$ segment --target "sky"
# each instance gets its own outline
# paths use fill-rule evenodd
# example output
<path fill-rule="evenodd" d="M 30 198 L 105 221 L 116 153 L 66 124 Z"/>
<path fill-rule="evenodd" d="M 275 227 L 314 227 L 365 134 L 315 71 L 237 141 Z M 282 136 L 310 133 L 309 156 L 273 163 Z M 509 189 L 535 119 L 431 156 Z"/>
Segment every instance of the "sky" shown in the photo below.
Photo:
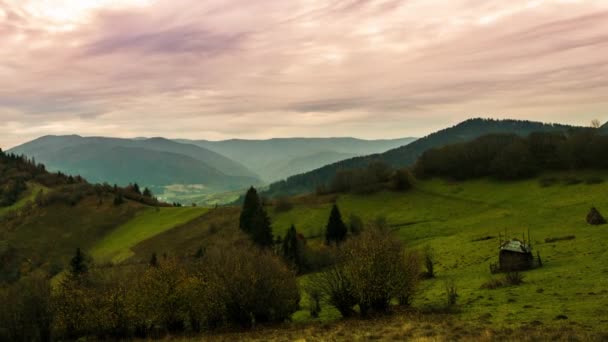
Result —
<path fill-rule="evenodd" d="M 8 148 L 46 134 L 71 134 L 127 137 L 150 136 L 199 139 L 260 138 L 300 136 L 351 136 L 370 139 L 422 136 L 472 117 L 511 118 L 586 125 L 594 118 L 608 121 L 608 0 L 322 0 L 0 0 L 0 147 Z"/>

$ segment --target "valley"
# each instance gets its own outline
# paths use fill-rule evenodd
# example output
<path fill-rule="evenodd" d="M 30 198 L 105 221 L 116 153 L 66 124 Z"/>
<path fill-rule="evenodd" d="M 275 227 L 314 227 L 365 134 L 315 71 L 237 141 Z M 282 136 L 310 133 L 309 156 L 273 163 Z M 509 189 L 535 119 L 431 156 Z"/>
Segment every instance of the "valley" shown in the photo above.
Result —
<path fill-rule="evenodd" d="M 261 191 L 259 197 L 254 188 L 214 195 L 244 201 L 226 205 L 184 205 L 165 203 L 134 183 L 121 187 L 89 183 L 82 178 L 47 172 L 44 167 L 26 158 L 4 153 L 0 170 L 6 177 L 3 189 L 13 189 L 13 184 L 26 184 L 12 204 L 0 209 L 0 256 L 3 280 L 8 290 L 39 277 L 50 277 L 50 296 L 75 296 L 81 300 L 99 300 L 101 304 L 86 304 L 92 325 L 81 332 L 98 330 L 97 320 L 108 310 L 117 310 L 136 323 L 140 316 L 156 321 L 145 334 L 166 336 L 165 321 L 152 315 L 159 300 L 166 315 L 197 309 L 203 320 L 213 316 L 204 306 L 191 308 L 185 303 L 211 305 L 217 302 L 199 299 L 215 289 L 207 281 L 225 282 L 219 295 L 230 294 L 255 310 L 267 310 L 266 302 L 296 295 L 298 305 L 283 303 L 289 310 L 276 326 L 261 324 L 239 334 L 233 328 L 240 318 L 227 311 L 221 329 L 208 328 L 192 340 L 287 340 L 313 335 L 320 339 L 424 339 L 503 340 L 512 334 L 519 340 L 554 339 L 556 332 L 575 339 L 603 340 L 607 322 L 608 252 L 605 246 L 608 232 L 605 225 L 590 225 L 586 217 L 592 207 L 603 214 L 608 213 L 608 176 L 599 157 L 606 136 L 583 128 L 563 133 L 552 126 L 547 132 L 520 135 L 491 132 L 463 143 L 427 148 L 409 169 L 396 169 L 374 161 L 364 168 L 339 171 L 325 179 L 323 188 L 313 192 L 301 190 L 290 196 Z M 404 305 L 399 298 L 390 298 L 386 312 L 363 313 L 363 304 L 353 305 L 350 317 L 326 296 L 319 299 L 313 290 L 326 275 L 340 268 L 343 248 L 365 247 L 368 236 L 401 248 L 400 257 L 417 264 L 414 269 L 428 271 L 407 276 L 413 284 Z M 542 258 L 542 267 L 514 273 L 492 274 L 490 265 L 497 263 L 504 239 L 528 240 L 535 256 Z M 328 243 L 328 220 L 337 209 L 344 223 L 344 245 Z M 269 237 L 243 227 L 243 216 L 253 197 L 256 210 L 251 222 L 253 229 L 268 229 Z M 534 152 L 537 157 L 524 159 L 515 167 L 496 169 L 506 156 L 516 158 Z M 268 282 L 259 293 L 270 296 L 261 303 L 247 302 L 256 296 L 242 289 L 256 289 L 257 282 Z M 81 276 L 74 274 L 74 251 L 78 249 L 87 271 Z M 181 341 L 181 332 L 195 329 L 193 318 L 184 318 L 174 337 Z M 104 293 L 120 289 L 119 306 L 106 302 Z M 69 334 L 71 327 L 58 325 L 56 334 Z M 189 192 L 183 185 L 170 185 L 173 192 Z M 298 251 L 294 259 L 287 246 L 294 241 Z M 234 297 L 222 297 L 227 309 Z M 505 154 L 513 146 L 523 147 L 515 153 Z M 70 316 L 61 316 L 61 322 L 69 322 Z M 428 277 L 429 259 L 434 270 Z M 134 304 L 135 311 L 121 311 Z M 450 290 L 455 294 L 446 303 Z M 275 275 L 284 279 L 273 283 Z"/>

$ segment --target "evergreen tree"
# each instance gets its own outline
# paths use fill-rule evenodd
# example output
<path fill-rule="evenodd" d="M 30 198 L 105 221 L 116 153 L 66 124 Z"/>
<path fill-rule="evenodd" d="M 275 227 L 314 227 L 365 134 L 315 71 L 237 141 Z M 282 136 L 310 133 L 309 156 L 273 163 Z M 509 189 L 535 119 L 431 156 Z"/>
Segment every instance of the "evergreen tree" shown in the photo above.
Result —
<path fill-rule="evenodd" d="M 150 262 L 149 261 L 150 266 L 154 267 L 158 267 L 158 263 L 157 254 L 158 253 L 154 252 L 151 257 Z"/>
<path fill-rule="evenodd" d="M 143 192 L 143 196 L 150 198 L 153 196 L 151 191 L 150 189 L 146 187 Z"/>
<path fill-rule="evenodd" d="M 271 247 L 274 241 L 272 233 L 271 222 L 269 217 L 267 213 L 264 208 L 260 206 L 253 216 L 252 224 L 251 226 L 249 235 L 250 235 L 254 243 L 262 247 Z"/>
<path fill-rule="evenodd" d="M 84 254 L 82 253 L 80 248 L 78 248 L 77 247 L 75 256 L 71 259 L 70 264 L 70 268 L 71 274 L 73 277 L 77 277 L 84 274 L 88 272 L 88 267 L 86 259 Z"/>
<path fill-rule="evenodd" d="M 250 187 L 245 196 L 242 211 L 241 210 L 239 225 L 240 229 L 247 233 L 251 233 L 252 222 L 257 212 L 261 206 L 260 200 L 257 192 L 254 187 Z"/>
<path fill-rule="evenodd" d="M 274 243 L 270 219 L 262 204 L 259 196 L 255 188 L 251 187 L 246 194 L 240 217 L 239 225 L 240 229 L 247 233 L 256 244 L 263 247 L 271 247 Z"/>
<path fill-rule="evenodd" d="M 299 270 L 300 264 L 300 252 L 298 244 L 299 244 L 297 232 L 293 224 L 288 231 L 285 238 L 282 243 L 282 255 L 287 261 L 293 263 Z"/>
<path fill-rule="evenodd" d="M 134 183 L 132 189 L 133 187 L 133 191 L 138 194 L 141 194 L 141 191 L 139 185 L 136 183 Z"/>
<path fill-rule="evenodd" d="M 345 240 L 347 232 L 347 228 L 342 220 L 340 211 L 335 203 L 332 208 L 326 228 L 326 244 L 335 243 L 339 243 Z"/>

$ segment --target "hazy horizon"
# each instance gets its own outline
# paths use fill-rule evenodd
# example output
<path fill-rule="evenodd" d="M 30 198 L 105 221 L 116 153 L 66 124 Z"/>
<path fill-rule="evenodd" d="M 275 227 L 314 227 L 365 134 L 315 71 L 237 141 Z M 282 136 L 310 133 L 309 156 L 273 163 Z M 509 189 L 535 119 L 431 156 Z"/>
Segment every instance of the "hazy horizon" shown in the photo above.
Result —
<path fill-rule="evenodd" d="M 241 0 L 181 1 L 155 0 L 0 0 L 0 42 L 4 48 L 0 55 L 0 146 L 6 149 L 44 135 L 70 134 L 125 137 L 150 136 L 211 140 L 343 136 L 371 139 L 420 137 L 473 117 L 505 118 L 586 125 L 594 118 L 607 121 L 608 55 L 608 2 L 599 0 L 432 1 L 364 0 L 318 1 Z"/>

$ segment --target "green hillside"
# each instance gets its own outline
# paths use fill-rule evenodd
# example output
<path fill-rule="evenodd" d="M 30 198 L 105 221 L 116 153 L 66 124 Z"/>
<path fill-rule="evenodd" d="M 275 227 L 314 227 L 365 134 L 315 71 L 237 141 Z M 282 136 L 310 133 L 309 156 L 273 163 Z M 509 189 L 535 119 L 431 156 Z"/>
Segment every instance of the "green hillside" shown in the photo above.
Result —
<path fill-rule="evenodd" d="M 17 202 L 10 206 L 4 207 L 0 207 L 0 217 L 9 212 L 14 210 L 18 210 L 25 206 L 28 202 L 33 201 L 39 192 L 46 193 L 48 190 L 48 188 L 39 184 L 31 182 L 27 185 L 27 189 L 26 191 Z"/>
<path fill-rule="evenodd" d="M 203 215 L 208 209 L 196 207 L 169 207 L 165 208 L 147 208 L 137 213 L 133 219 L 119 226 L 94 245 L 90 253 L 97 262 L 101 263 L 110 261 L 115 263 L 123 261 L 133 255 L 131 248 L 140 242 L 150 238 L 167 230 L 188 222 L 199 216 Z"/>
<path fill-rule="evenodd" d="M 598 178 L 608 179 L 608 174 L 595 172 L 556 173 L 525 181 L 503 182 L 485 179 L 459 182 L 439 180 L 417 181 L 415 189 L 406 193 L 384 192 L 368 195 L 309 196 L 293 198 L 294 209 L 279 213 L 268 207 L 275 235 L 284 236 L 291 223 L 309 239 L 309 245 L 321 243 L 326 222 L 333 201 L 337 202 L 347 223 L 352 213 L 369 222 L 383 217 L 391 229 L 397 232 L 409 248 L 420 249 L 429 244 L 435 251 L 437 278 L 422 281 L 420 294 L 415 298 L 414 307 L 423 311 L 442 307 L 445 299 L 444 281 L 452 278 L 458 286 L 460 310 L 454 317 L 460 321 L 510 329 L 525 324 L 541 324 L 546 327 L 564 325 L 556 316 L 568 316 L 568 323 L 589 331 L 606 322 L 606 302 L 600 299 L 608 295 L 608 251 L 605 246 L 608 236 L 608 226 L 589 226 L 584 219 L 592 205 L 608 214 L 608 183 L 598 183 Z M 144 260 L 153 252 L 192 255 L 215 230 L 236 229 L 239 210 L 230 208 L 221 208 L 177 228 L 166 231 L 133 247 L 138 259 Z M 524 283 L 516 287 L 507 287 L 491 290 L 480 288 L 492 278 L 489 265 L 498 261 L 499 234 L 519 239 L 530 230 L 533 248 L 540 253 L 544 263 L 544 268 L 524 272 Z M 308 302 L 304 297 L 301 310 L 294 315 L 294 321 L 309 322 Z M 337 311 L 326 308 L 321 317 L 324 321 L 339 318 Z M 544 239 L 574 236 L 571 240 L 548 242 Z"/>
<path fill-rule="evenodd" d="M 423 291 L 415 303 L 418 308 L 439 307 L 444 299 L 443 281 L 448 278 L 456 280 L 460 296 L 459 301 L 463 306 L 460 318 L 467 320 L 487 319 L 495 324 L 505 326 L 535 321 L 550 325 L 558 315 L 568 316 L 571 321 L 590 326 L 606 322 L 606 302 L 599 299 L 608 295 L 608 251 L 605 246 L 608 236 L 608 228 L 604 226 L 588 226 L 584 219 L 591 205 L 608 214 L 608 184 L 586 184 L 585 180 L 598 178 L 598 173 L 554 174 L 555 179 L 581 179 L 581 184 L 567 185 L 559 182 L 551 186 L 541 186 L 539 179 L 505 183 L 483 180 L 454 183 L 438 180 L 418 182 L 415 190 L 405 194 L 385 193 L 364 196 L 348 195 L 339 197 L 337 201 L 345 218 L 354 213 L 369 221 L 383 216 L 410 248 L 420 248 L 428 243 L 436 251 L 438 264 L 437 279 L 422 282 Z M 543 268 L 526 272 L 523 286 L 493 290 L 480 290 L 481 285 L 491 279 L 489 264 L 497 261 L 499 234 L 505 235 L 505 229 L 510 237 L 520 237 L 530 229 L 533 246 L 541 255 L 545 263 Z M 318 236 L 325 223 L 332 203 L 307 205 L 298 205 L 293 211 L 273 215 L 275 231 L 281 231 L 293 223 L 306 236 Z M 571 236 L 576 236 L 573 240 L 544 243 L 545 239 Z"/>

